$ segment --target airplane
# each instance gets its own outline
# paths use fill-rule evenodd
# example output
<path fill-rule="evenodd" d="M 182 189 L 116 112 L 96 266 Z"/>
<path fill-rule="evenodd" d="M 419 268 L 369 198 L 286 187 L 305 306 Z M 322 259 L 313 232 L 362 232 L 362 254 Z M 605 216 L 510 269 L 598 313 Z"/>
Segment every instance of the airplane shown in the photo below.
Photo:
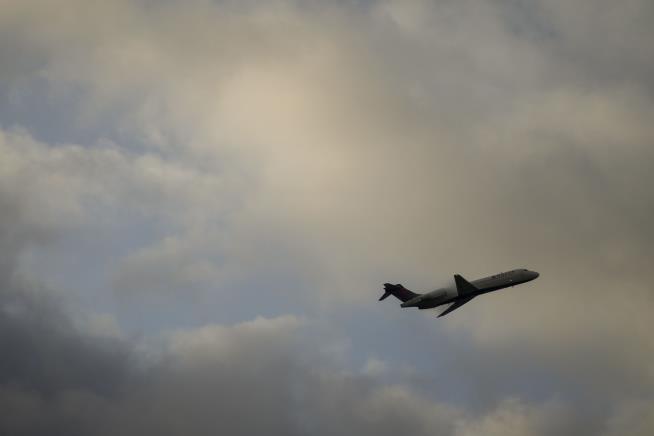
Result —
<path fill-rule="evenodd" d="M 400 284 L 395 285 L 388 283 L 384 284 L 385 291 L 379 300 L 380 302 L 392 294 L 402 302 L 401 308 L 416 307 L 420 309 L 428 309 L 447 304 L 452 304 L 437 317 L 441 317 L 457 309 L 470 301 L 477 296 L 486 293 L 528 282 L 539 277 L 539 273 L 525 269 L 516 269 L 469 282 L 459 274 L 454 275 L 456 289 L 448 288 L 442 288 L 422 294 L 412 292 Z"/>

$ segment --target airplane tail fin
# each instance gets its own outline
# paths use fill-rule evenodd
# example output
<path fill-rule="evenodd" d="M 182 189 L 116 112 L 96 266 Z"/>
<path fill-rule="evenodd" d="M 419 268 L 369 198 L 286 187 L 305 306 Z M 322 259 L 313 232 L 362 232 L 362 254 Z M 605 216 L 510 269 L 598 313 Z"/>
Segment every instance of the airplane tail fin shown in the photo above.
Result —
<path fill-rule="evenodd" d="M 417 296 L 417 294 L 405 288 L 400 284 L 392 285 L 394 284 L 386 283 L 384 285 L 385 293 L 380 297 L 379 301 L 381 301 L 388 297 L 389 295 L 393 295 L 401 301 L 405 302 Z"/>

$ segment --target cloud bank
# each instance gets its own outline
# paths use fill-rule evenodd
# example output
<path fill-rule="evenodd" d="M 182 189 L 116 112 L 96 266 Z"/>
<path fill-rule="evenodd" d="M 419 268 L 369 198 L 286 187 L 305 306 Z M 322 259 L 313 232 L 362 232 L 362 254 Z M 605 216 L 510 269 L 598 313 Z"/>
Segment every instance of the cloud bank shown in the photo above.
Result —
<path fill-rule="evenodd" d="M 250 433 L 263 431 L 290 434 L 384 433 L 431 434 L 647 434 L 652 430 L 654 296 L 649 277 L 654 234 L 651 230 L 654 138 L 652 7 L 648 1 L 631 0 L 625 3 L 473 1 L 269 2 L 22 2 L 0 1 L 0 202 L 1 339 L 6 356 L 0 367 L 4 431 L 14 434 L 67 433 Z M 380 284 L 389 280 L 424 290 L 458 272 L 470 278 L 524 265 L 543 274 L 530 289 L 507 291 L 474 303 L 442 322 L 391 307 L 370 309 Z M 345 327 L 363 331 L 375 325 L 379 338 L 403 332 L 405 345 L 387 342 L 384 356 L 368 355 L 378 339 L 339 330 L 339 316 L 350 316 Z M 342 336 L 345 362 L 359 352 L 378 370 L 361 371 L 319 349 L 331 346 L 324 335 Z M 162 351 L 150 356 L 131 335 L 143 327 L 160 339 Z M 408 350 L 418 358 L 412 376 L 398 374 L 395 365 Z M 449 382 L 441 390 L 461 393 L 459 398 L 443 399 L 433 380 Z M 329 333 L 306 332 L 314 324 L 327 325 Z"/>

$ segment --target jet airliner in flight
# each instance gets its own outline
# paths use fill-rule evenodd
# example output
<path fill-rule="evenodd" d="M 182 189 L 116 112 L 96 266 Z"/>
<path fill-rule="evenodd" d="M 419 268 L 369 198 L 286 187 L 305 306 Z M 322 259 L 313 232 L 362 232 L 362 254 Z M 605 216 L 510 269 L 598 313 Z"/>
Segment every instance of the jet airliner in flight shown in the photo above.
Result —
<path fill-rule="evenodd" d="M 380 301 L 392 295 L 402 301 L 401 307 L 416 307 L 420 309 L 428 309 L 447 304 L 452 304 L 437 317 L 441 317 L 460 307 L 479 295 L 531 281 L 539 277 L 539 273 L 525 269 L 518 269 L 501 273 L 469 282 L 459 274 L 454 275 L 456 289 L 448 288 L 443 288 L 422 294 L 415 293 L 405 288 L 400 284 L 395 285 L 388 283 L 384 284 L 385 291 L 379 300 Z"/>

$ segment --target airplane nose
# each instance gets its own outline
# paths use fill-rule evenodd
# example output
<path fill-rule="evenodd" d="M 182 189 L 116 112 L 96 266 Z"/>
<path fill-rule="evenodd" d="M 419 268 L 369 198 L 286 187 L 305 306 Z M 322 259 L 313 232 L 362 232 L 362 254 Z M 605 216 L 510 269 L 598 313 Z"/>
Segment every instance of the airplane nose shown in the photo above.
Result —
<path fill-rule="evenodd" d="M 532 280 L 533 280 L 539 277 L 540 274 L 539 273 L 534 271 L 530 271 L 531 279 Z"/>

